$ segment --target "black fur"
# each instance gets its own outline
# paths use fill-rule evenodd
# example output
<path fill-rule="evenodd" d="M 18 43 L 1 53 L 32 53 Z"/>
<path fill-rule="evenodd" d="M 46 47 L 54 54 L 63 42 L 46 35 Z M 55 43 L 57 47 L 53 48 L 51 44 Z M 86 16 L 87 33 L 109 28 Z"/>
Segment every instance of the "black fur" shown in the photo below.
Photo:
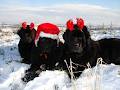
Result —
<path fill-rule="evenodd" d="M 72 66 L 77 68 L 74 69 L 73 67 L 73 73 L 74 72 L 78 71 L 82 71 L 86 68 L 87 68 L 86 64 L 89 62 L 91 66 L 92 67 L 96 65 L 97 59 L 97 58 L 101 57 L 102 58 L 104 62 L 108 64 L 113 63 L 117 65 L 120 65 L 120 39 L 115 38 L 103 39 L 97 41 L 93 41 L 90 37 L 90 34 L 86 26 L 85 25 L 82 31 L 78 30 L 80 29 L 76 26 L 78 25 L 74 25 L 74 29 L 75 30 L 71 31 L 67 29 L 63 36 L 64 40 L 65 40 L 64 49 L 64 59 L 62 60 L 66 60 L 69 67 L 70 65 L 70 59 L 71 59 L 73 63 L 80 64 L 76 67 L 77 65 L 72 64 L 74 65 Z M 69 76 L 70 76 L 68 69 L 65 63 L 66 62 L 61 62 L 61 66 L 62 64 L 63 69 L 67 71 Z M 79 73 L 74 73 L 74 74 L 77 79 L 81 73 L 81 72 Z M 80 65 L 82 66 L 79 66 Z"/>
<path fill-rule="evenodd" d="M 51 70 L 55 68 L 56 61 L 57 62 L 58 62 L 60 58 L 61 54 L 60 56 L 61 50 L 60 52 L 60 47 L 58 47 L 59 42 L 58 44 L 57 41 L 58 40 L 55 40 L 48 38 L 43 37 L 43 38 L 40 37 L 38 42 L 37 47 L 35 46 L 32 52 L 31 59 L 32 64 L 38 65 L 39 66 L 43 64 L 45 64 L 47 69 L 50 69 Z"/>
<path fill-rule="evenodd" d="M 86 26 L 84 27 L 82 31 L 80 31 L 78 27 L 76 26 L 78 25 L 74 25 L 74 29 L 75 30 L 71 31 L 67 29 L 63 36 L 64 40 L 65 40 L 64 47 L 64 55 L 63 62 L 61 62 L 61 67 L 62 65 L 63 69 L 67 71 L 69 76 L 70 76 L 68 69 L 65 62 L 64 61 L 65 59 L 69 67 L 70 65 L 70 59 L 73 63 L 77 64 L 75 65 L 73 64 L 74 69 L 73 67 L 74 76 L 77 78 L 86 67 L 87 69 L 87 63 L 90 63 L 91 67 L 95 66 L 96 65 L 96 61 L 99 56 L 98 49 L 99 51 L 99 43 L 95 41 L 91 40 L 90 35 L 88 31 Z M 80 70 L 81 72 L 79 72 Z"/>
<path fill-rule="evenodd" d="M 86 26 L 84 26 L 82 31 L 80 31 L 77 25 L 74 25 L 74 29 L 75 30 L 71 31 L 67 29 L 63 36 L 63 37 L 65 41 L 64 45 L 61 45 L 57 43 L 57 40 L 55 40 L 48 38 L 41 38 L 40 36 L 37 46 L 34 45 L 33 50 L 32 48 L 31 59 L 32 64 L 31 67 L 26 71 L 26 75 L 23 79 L 23 81 L 29 82 L 28 81 L 32 80 L 39 75 L 40 72 L 47 69 L 48 70 L 53 70 L 59 67 L 58 69 L 63 68 L 61 69 L 65 70 L 68 74 L 70 78 L 70 74 L 67 65 L 70 66 L 70 60 L 75 64 L 72 64 L 73 68 L 74 75 L 76 78 L 80 76 L 81 72 L 86 68 L 87 68 L 87 63 L 90 63 L 91 67 L 95 66 L 97 61 L 97 58 L 102 57 L 105 62 L 107 63 L 111 63 L 120 64 L 119 56 L 120 54 L 120 49 L 119 51 L 120 44 L 120 40 L 118 39 L 104 39 L 97 41 L 93 41 L 90 36 L 90 34 Z M 55 64 L 58 63 L 58 66 Z"/>
<path fill-rule="evenodd" d="M 103 39 L 102 39 L 98 41 L 100 46 L 100 55 L 103 59 L 104 62 L 108 64 L 113 63 L 117 65 L 120 65 L 120 39 L 114 38 L 108 38 L 110 39 L 105 38 Z"/>
<path fill-rule="evenodd" d="M 43 38 L 40 37 L 38 42 L 36 47 L 35 45 L 34 48 L 32 50 L 31 57 L 31 61 L 32 65 L 31 66 L 26 72 L 26 74 L 24 78 L 23 77 L 23 81 L 27 82 L 34 79 L 36 76 L 37 75 L 38 77 L 39 73 L 36 74 L 37 71 L 42 72 L 40 71 L 47 70 L 52 70 L 57 69 L 57 63 L 61 60 L 62 54 L 62 50 L 60 45 L 59 47 L 60 43 L 57 43 L 57 40 L 55 40 L 48 38 L 43 37 Z M 34 76 L 31 76 L 31 72 L 32 74 Z"/>
<path fill-rule="evenodd" d="M 30 60 L 31 50 L 34 44 L 34 42 L 36 31 L 35 29 L 31 30 L 29 28 L 29 24 L 26 29 L 21 28 L 17 33 L 20 37 L 20 40 L 18 45 L 18 49 L 20 54 L 23 59 L 22 62 L 25 63 L 30 63 Z"/>

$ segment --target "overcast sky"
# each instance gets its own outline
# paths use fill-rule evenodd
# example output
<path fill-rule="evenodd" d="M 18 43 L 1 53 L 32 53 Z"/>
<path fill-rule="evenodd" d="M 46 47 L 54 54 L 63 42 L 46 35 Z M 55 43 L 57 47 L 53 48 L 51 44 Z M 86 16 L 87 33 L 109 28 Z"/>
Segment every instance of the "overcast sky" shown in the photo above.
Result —
<path fill-rule="evenodd" d="M 86 24 L 92 24 L 94 25 L 103 24 L 103 23 L 107 25 L 111 24 L 120 25 L 120 0 L 0 0 L 0 23 L 11 23 L 9 24 L 16 23 L 20 23 L 24 21 L 25 21 L 29 22 L 27 23 L 34 22 L 37 24 L 39 24 L 45 22 L 50 22 L 58 24 L 65 24 L 68 19 L 74 19 L 78 17 L 82 17 L 85 21 Z"/>

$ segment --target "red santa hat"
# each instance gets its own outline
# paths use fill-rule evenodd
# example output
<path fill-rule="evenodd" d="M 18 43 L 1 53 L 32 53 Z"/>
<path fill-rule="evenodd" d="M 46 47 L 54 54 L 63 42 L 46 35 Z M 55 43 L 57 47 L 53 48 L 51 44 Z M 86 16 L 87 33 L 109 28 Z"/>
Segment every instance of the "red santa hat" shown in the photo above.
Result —
<path fill-rule="evenodd" d="M 58 38 L 59 31 L 60 32 L 59 28 L 55 25 L 51 23 L 42 23 L 44 24 L 40 24 L 37 29 L 35 41 L 35 45 L 37 45 L 37 43 L 40 37 L 44 37 L 58 40 L 59 36 Z"/>
<path fill-rule="evenodd" d="M 23 22 L 22 24 L 22 28 L 25 29 L 26 29 L 27 25 L 27 22 Z"/>

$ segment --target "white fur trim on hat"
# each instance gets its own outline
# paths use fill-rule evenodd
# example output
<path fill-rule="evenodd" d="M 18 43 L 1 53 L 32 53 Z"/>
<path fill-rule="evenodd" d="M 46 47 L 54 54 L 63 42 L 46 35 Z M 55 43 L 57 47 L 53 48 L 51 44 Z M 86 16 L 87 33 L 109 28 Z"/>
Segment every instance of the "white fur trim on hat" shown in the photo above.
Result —
<path fill-rule="evenodd" d="M 53 34 L 41 32 L 40 35 L 40 37 L 44 37 L 54 39 L 58 39 L 58 35 L 57 34 Z"/>
<path fill-rule="evenodd" d="M 41 31 L 38 38 L 35 40 L 35 44 L 37 47 L 37 42 L 38 42 L 40 37 L 44 37 L 54 39 L 58 40 L 58 38 L 59 38 L 57 34 L 55 34 L 45 33 Z"/>
<path fill-rule="evenodd" d="M 64 45 L 65 39 L 64 41 L 63 36 L 64 32 L 62 31 L 61 31 L 58 36 L 59 36 L 59 41 L 63 43 Z"/>

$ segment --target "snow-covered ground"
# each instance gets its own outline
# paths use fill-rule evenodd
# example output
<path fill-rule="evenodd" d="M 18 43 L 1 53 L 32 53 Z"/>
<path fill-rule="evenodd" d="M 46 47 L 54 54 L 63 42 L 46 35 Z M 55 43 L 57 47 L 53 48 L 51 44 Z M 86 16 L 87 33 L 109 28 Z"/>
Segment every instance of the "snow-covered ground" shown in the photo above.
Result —
<path fill-rule="evenodd" d="M 91 30 L 91 38 L 94 40 L 98 40 L 104 38 L 120 38 L 120 30 L 98 30 L 100 31 L 96 30 Z"/>
<path fill-rule="evenodd" d="M 2 29 L 2 31 L 0 31 L 0 90 L 120 90 L 120 66 L 118 66 L 113 64 L 109 65 L 98 65 L 95 67 L 91 69 L 86 69 L 78 79 L 74 81 L 70 82 L 70 81 L 67 75 L 64 71 L 45 71 L 40 74 L 39 77 L 37 77 L 33 80 L 27 83 L 22 82 L 20 78 L 24 76 L 24 71 L 30 67 L 30 65 L 20 63 L 21 58 L 18 52 L 18 48 L 17 45 L 19 41 L 19 37 L 14 33 L 11 31 L 14 31 L 10 28 L 5 28 L 7 29 Z M 112 31 L 91 31 L 91 38 L 95 40 L 97 40 L 103 38 L 115 37 L 120 38 L 120 32 L 119 30 L 116 30 Z"/>

